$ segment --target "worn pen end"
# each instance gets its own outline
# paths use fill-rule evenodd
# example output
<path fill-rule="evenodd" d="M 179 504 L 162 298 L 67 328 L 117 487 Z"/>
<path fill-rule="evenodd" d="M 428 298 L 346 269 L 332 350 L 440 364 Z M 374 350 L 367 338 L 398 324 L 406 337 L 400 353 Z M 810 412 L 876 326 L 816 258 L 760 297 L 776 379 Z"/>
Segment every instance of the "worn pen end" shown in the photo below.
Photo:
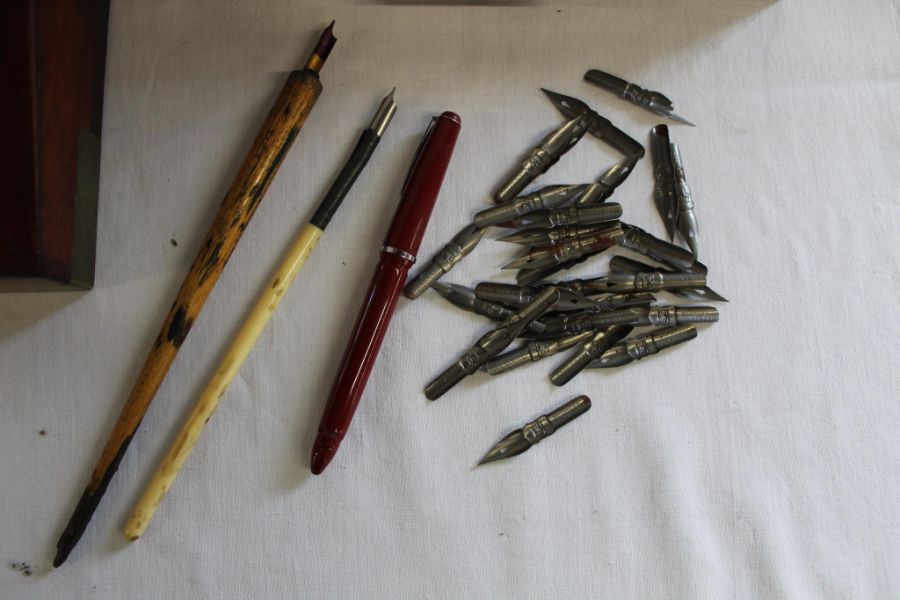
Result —
<path fill-rule="evenodd" d="M 53 560 L 52 565 L 55 569 L 56 568 L 60 567 L 66 560 L 70 551 L 68 548 L 58 547 L 57 552 Z"/>
<path fill-rule="evenodd" d="M 317 437 L 312 449 L 311 458 L 311 472 L 315 475 L 320 475 L 327 467 L 335 455 L 339 446 L 339 442 L 331 437 L 324 436 L 320 433 Z"/>
<path fill-rule="evenodd" d="M 318 73 L 321 69 L 328 57 L 337 40 L 333 33 L 333 29 L 335 22 L 334 19 L 322 32 L 316 45 L 304 68 Z"/>

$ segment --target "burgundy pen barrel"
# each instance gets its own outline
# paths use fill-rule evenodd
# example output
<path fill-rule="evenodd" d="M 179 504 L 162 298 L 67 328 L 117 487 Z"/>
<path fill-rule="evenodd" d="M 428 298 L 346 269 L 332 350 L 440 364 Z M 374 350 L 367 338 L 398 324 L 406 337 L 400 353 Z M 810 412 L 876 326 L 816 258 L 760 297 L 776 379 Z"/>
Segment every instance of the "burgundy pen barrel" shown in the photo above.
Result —
<path fill-rule="evenodd" d="M 343 357 L 319 426 L 311 457 L 311 471 L 319 475 L 331 461 L 347 431 L 373 367 L 409 269 L 413 264 L 448 166 L 460 128 L 460 117 L 453 112 L 445 112 L 433 120 L 414 158 L 401 194 L 401 199 L 382 248 L 380 258 Z"/>

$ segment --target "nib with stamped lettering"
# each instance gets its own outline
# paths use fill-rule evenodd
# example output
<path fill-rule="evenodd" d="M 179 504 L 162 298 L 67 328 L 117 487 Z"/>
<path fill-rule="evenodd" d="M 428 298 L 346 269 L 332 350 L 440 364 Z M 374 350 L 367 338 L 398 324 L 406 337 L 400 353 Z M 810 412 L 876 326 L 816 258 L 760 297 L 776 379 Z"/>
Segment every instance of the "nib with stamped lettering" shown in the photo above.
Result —
<path fill-rule="evenodd" d="M 591 363 L 587 368 L 608 368 L 622 366 L 656 353 L 672 346 L 686 342 L 697 337 L 697 329 L 691 325 L 670 328 L 658 329 L 647 334 L 627 340 L 611 348 L 603 353 L 600 358 Z"/>
<path fill-rule="evenodd" d="M 672 162 L 674 168 L 675 188 L 677 203 L 677 210 L 675 218 L 675 224 L 696 260 L 698 256 L 699 234 L 699 228 L 696 217 L 690 189 L 686 181 L 682 158 L 677 144 L 670 143 Z"/>
<path fill-rule="evenodd" d="M 537 361 L 565 350 L 583 341 L 592 335 L 590 331 L 549 340 L 532 340 L 525 345 L 517 349 L 497 356 L 484 365 L 481 369 L 491 375 L 498 375 L 529 363 Z"/>
<path fill-rule="evenodd" d="M 651 156 L 653 164 L 654 184 L 654 202 L 660 216 L 663 221 L 670 239 L 674 239 L 677 202 L 675 184 L 675 173 L 672 159 L 668 128 L 666 125 L 657 125 L 651 131 Z"/>
<path fill-rule="evenodd" d="M 521 244 L 532 247 L 543 247 L 591 234 L 601 230 L 605 227 L 603 223 L 593 225 L 581 225 L 563 226 L 552 228 L 537 228 L 524 230 L 498 238 L 498 241 Z"/>
<path fill-rule="evenodd" d="M 669 274 L 675 274 L 680 272 L 664 267 L 659 267 L 622 256 L 615 256 L 610 259 L 609 268 L 614 273 L 650 273 L 659 271 Z M 680 287 L 667 290 L 678 296 L 690 301 L 711 301 L 728 302 L 728 300 L 710 288 L 705 286 L 694 288 Z M 698 261 L 691 268 L 683 272 L 706 276 L 708 269 Z"/>
<path fill-rule="evenodd" d="M 581 280 L 577 280 L 578 287 L 584 294 L 618 293 L 653 292 L 671 290 L 678 288 L 688 288 L 703 287 L 706 282 L 706 275 L 701 273 L 653 271 L 638 273 L 612 273 L 607 276 Z M 567 282 L 560 282 L 559 287 L 566 287 Z"/>
<path fill-rule="evenodd" d="M 420 271 L 416 277 L 404 287 L 404 294 L 407 298 L 416 299 L 471 252 L 479 242 L 484 234 L 484 230 L 479 229 L 473 225 L 469 225 L 462 230 L 440 251 L 435 255 L 430 263 Z"/>
<path fill-rule="evenodd" d="M 529 339 L 550 339 L 566 335 L 572 335 L 609 327 L 613 325 L 637 325 L 642 318 L 648 313 L 649 306 L 642 305 L 616 309 L 599 313 L 587 312 L 569 313 L 547 316 L 540 320 L 545 326 L 545 330 L 539 334 L 529 333 L 523 333 L 522 337 Z"/>
<path fill-rule="evenodd" d="M 596 69 L 592 69 L 587 71 L 584 77 L 585 80 L 613 93 L 629 102 L 656 114 L 687 125 L 694 126 L 691 122 L 673 112 L 673 104 L 668 98 L 659 92 L 648 90 L 605 72 Z"/>
<path fill-rule="evenodd" d="M 491 282 L 482 282 L 477 284 L 474 290 L 475 295 L 480 299 L 491 302 L 495 302 L 516 308 L 524 306 L 531 302 L 542 289 L 549 286 L 543 286 L 541 289 L 529 286 Z M 600 304 L 598 302 L 568 289 L 560 289 L 560 299 L 548 308 L 549 311 L 560 312 L 583 310 L 589 310 Z"/>
<path fill-rule="evenodd" d="M 590 225 L 618 220 L 622 215 L 622 208 L 620 204 L 613 202 L 604 203 L 585 206 L 573 206 L 557 208 L 552 210 L 539 210 L 520 217 L 511 222 L 512 227 L 519 228 L 551 228 L 575 225 Z"/>
<path fill-rule="evenodd" d="M 462 355 L 460 359 L 429 383 L 425 389 L 426 398 L 436 400 L 469 375 L 474 373 L 491 358 L 505 349 L 520 335 L 529 323 L 537 318 L 559 299 L 559 291 L 551 287 L 540 292 L 531 303 L 493 330 L 480 338 L 472 348 Z"/>
<path fill-rule="evenodd" d="M 576 346 L 575 350 L 552 373 L 550 379 L 554 385 L 561 386 L 567 383 L 579 373 L 586 368 L 594 361 L 600 358 L 602 354 L 625 338 L 633 329 L 633 325 L 615 325 L 590 333 L 588 338 Z"/>
<path fill-rule="evenodd" d="M 636 161 L 645 154 L 645 149 L 639 142 L 614 125 L 610 120 L 600 115 L 589 107 L 586 103 L 576 98 L 568 96 L 542 88 L 542 90 L 561 114 L 568 118 L 585 115 L 587 117 L 589 130 L 592 135 L 608 144 L 627 157 L 634 157 Z"/>
<path fill-rule="evenodd" d="M 491 448 L 489 452 L 477 464 L 480 465 L 512 457 L 523 453 L 542 440 L 551 435 L 560 428 L 588 411 L 591 406 L 591 401 L 587 396 L 581 395 L 567 402 L 562 406 L 509 434 Z"/>
<path fill-rule="evenodd" d="M 691 269 L 696 261 L 692 253 L 680 247 L 655 237 L 639 227 L 621 222 L 625 234 L 617 241 L 621 246 L 638 252 L 656 261 L 664 263 L 683 271 Z"/>
<path fill-rule="evenodd" d="M 481 211 L 474 216 L 473 224 L 480 229 L 509 221 L 538 210 L 556 208 L 583 194 L 588 187 L 587 183 L 580 185 L 560 185 L 548 186 L 526 195 L 518 197 L 508 202 Z"/>
<path fill-rule="evenodd" d="M 497 191 L 494 195 L 495 202 L 504 203 L 513 199 L 535 179 L 546 171 L 554 164 L 581 139 L 587 130 L 588 124 L 588 119 L 581 115 L 572 115 L 568 121 L 546 136 L 527 156 L 519 168 Z"/>
<path fill-rule="evenodd" d="M 575 260 L 598 253 L 615 245 L 622 235 L 622 230 L 616 226 L 589 235 L 539 249 L 532 250 L 501 268 L 506 269 L 543 269 Z"/>
<path fill-rule="evenodd" d="M 470 288 L 460 285 L 437 282 L 431 288 L 456 306 L 470 312 L 487 317 L 495 321 L 503 322 L 514 316 L 515 311 L 498 303 L 477 297 L 476 292 Z M 536 333 L 542 332 L 545 327 L 540 321 L 535 320 L 528 324 L 527 329 Z"/>

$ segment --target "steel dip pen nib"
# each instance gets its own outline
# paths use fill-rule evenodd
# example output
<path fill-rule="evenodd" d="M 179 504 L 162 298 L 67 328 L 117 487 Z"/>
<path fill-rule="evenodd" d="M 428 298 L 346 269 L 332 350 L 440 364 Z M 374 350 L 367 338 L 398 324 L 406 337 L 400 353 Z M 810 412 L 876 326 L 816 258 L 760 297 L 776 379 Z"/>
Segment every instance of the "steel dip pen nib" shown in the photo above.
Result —
<path fill-rule="evenodd" d="M 488 360 L 502 351 L 512 343 L 530 323 L 542 314 L 560 298 L 560 291 L 550 286 L 537 294 L 532 302 L 497 327 L 480 338 L 475 345 L 462 355 L 457 361 L 429 383 L 424 390 L 428 400 L 436 400 L 469 375 L 478 371 Z"/>
<path fill-rule="evenodd" d="M 587 412 L 591 406 L 591 400 L 585 395 L 581 395 L 567 402 L 558 408 L 506 436 L 486 453 L 477 465 L 481 465 L 500 460 L 521 454 L 545 438 L 550 436 L 561 427 Z"/>

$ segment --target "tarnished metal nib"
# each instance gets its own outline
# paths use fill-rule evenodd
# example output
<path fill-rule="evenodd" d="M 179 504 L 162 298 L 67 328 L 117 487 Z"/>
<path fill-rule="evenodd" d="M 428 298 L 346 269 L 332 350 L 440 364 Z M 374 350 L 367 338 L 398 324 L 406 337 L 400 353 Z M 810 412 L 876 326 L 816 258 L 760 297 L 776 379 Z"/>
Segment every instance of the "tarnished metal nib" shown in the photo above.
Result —
<path fill-rule="evenodd" d="M 654 127 L 651 131 L 651 156 L 653 164 L 654 184 L 654 202 L 658 212 L 666 228 L 670 240 L 674 239 L 677 200 L 676 198 L 674 168 L 671 157 L 671 149 L 667 125 L 662 124 Z"/>
<path fill-rule="evenodd" d="M 589 256 L 611 247 L 621 239 L 623 233 L 620 227 L 616 226 L 593 233 L 581 238 L 577 238 L 532 251 L 516 259 L 501 268 L 506 269 L 542 269 L 575 260 L 585 256 Z"/>
<path fill-rule="evenodd" d="M 634 361 L 659 352 L 672 346 L 686 342 L 697 337 L 697 331 L 695 327 L 690 325 L 671 328 L 659 329 L 642 336 L 626 340 L 618 345 L 604 352 L 599 359 L 590 364 L 588 368 L 608 368 L 622 366 Z"/>
<path fill-rule="evenodd" d="M 643 306 L 634 306 L 604 312 L 596 313 L 582 312 L 548 316 L 542 319 L 546 329 L 541 334 L 526 334 L 530 338 L 546 339 L 565 335 L 578 334 L 587 331 L 592 331 L 614 325 L 639 325 L 641 321 L 648 320 L 649 307 Z"/>
<path fill-rule="evenodd" d="M 718 321 L 718 312 L 714 307 L 704 306 L 653 306 L 641 305 L 596 313 L 582 312 L 547 316 L 541 320 L 546 328 L 539 334 L 525 333 L 523 337 L 543 339 L 552 338 L 567 334 L 575 334 L 621 324 L 637 326 L 671 326 L 698 323 L 710 323 Z"/>
<path fill-rule="evenodd" d="M 529 286 L 491 282 L 482 282 L 477 284 L 474 290 L 476 296 L 481 299 L 492 302 L 496 302 L 516 308 L 528 305 L 541 289 Z M 554 311 L 564 311 L 587 310 L 595 308 L 599 303 L 578 293 L 565 289 L 560 289 L 560 299 L 548 309 Z"/>
<path fill-rule="evenodd" d="M 677 210 L 675 224 L 696 260 L 698 256 L 699 234 L 699 228 L 695 212 L 690 188 L 687 184 L 681 155 L 677 144 L 671 143 L 670 147 L 671 151 L 672 162 L 674 169 L 675 187 L 677 203 Z"/>
<path fill-rule="evenodd" d="M 532 247 L 542 247 L 584 236 L 597 232 L 605 228 L 603 224 L 583 225 L 563 226 L 554 228 L 545 228 L 529 229 L 504 236 L 497 239 L 500 241 L 520 244 Z"/>
<path fill-rule="evenodd" d="M 609 268 L 615 273 L 649 273 L 657 271 L 662 271 L 673 274 L 678 272 L 664 267 L 659 267 L 622 256 L 615 256 L 610 259 Z M 707 286 L 695 288 L 687 288 L 681 287 L 669 290 L 673 293 L 687 300 L 694 301 L 711 301 L 728 302 L 728 300 Z M 702 263 L 697 262 L 686 272 L 697 274 L 706 275 L 707 269 Z"/>
<path fill-rule="evenodd" d="M 587 71 L 584 77 L 585 80 L 615 94 L 623 99 L 658 115 L 692 126 L 694 124 L 675 114 L 671 100 L 659 92 L 646 89 L 603 71 L 592 69 Z"/>
<path fill-rule="evenodd" d="M 531 303 L 490 332 L 481 337 L 472 348 L 465 353 L 460 359 L 426 386 L 425 392 L 427 399 L 436 400 L 467 376 L 475 372 L 491 358 L 507 347 L 519 336 L 529 323 L 545 312 L 547 308 L 559 299 L 559 289 L 547 288 L 539 293 Z"/>
<path fill-rule="evenodd" d="M 613 273 L 607 276 L 581 280 L 576 280 L 579 290 L 585 294 L 652 292 L 669 290 L 680 288 L 703 287 L 706 282 L 706 274 L 683 272 L 670 273 L 666 271 L 650 271 L 652 272 L 628 273 Z M 569 282 L 561 282 L 560 287 L 568 287 Z"/>
<path fill-rule="evenodd" d="M 477 297 L 475 291 L 470 288 L 456 284 L 448 284 L 439 282 L 432 285 L 434 290 L 455 305 L 467 311 L 487 317 L 495 321 L 503 322 L 512 317 L 516 311 L 495 302 Z M 545 328 L 543 324 L 535 320 L 528 324 L 527 329 L 535 333 L 541 333 Z"/>
<path fill-rule="evenodd" d="M 545 209 L 552 209 L 560 206 L 582 194 L 588 187 L 587 183 L 578 185 L 561 185 L 549 186 L 527 195 L 518 197 L 509 202 L 483 210 L 476 214 L 472 224 L 479 228 L 483 228 L 513 220 L 534 211 Z"/>
<path fill-rule="evenodd" d="M 593 205 L 564 207 L 551 210 L 540 210 L 527 214 L 512 221 L 511 225 L 516 228 L 551 228 L 576 225 L 590 225 L 617 220 L 622 216 L 622 207 L 619 203 L 610 202 Z"/>
<path fill-rule="evenodd" d="M 414 279 L 405 286 L 404 294 L 407 298 L 416 299 L 471 252 L 479 242 L 484 234 L 484 230 L 479 229 L 473 225 L 469 225 L 458 233 L 444 248 L 435 255 L 429 264 L 420 271 Z"/>
<path fill-rule="evenodd" d="M 567 383 L 591 363 L 600 357 L 603 353 L 626 337 L 633 329 L 633 325 L 615 325 L 608 328 L 594 332 L 590 337 L 577 346 L 572 354 L 552 372 L 550 379 L 554 385 L 561 386 Z"/>
<path fill-rule="evenodd" d="M 612 195 L 619 185 L 623 183 L 631 173 L 635 165 L 640 158 L 636 155 L 625 158 L 606 170 L 596 182 L 592 184 L 575 200 L 574 204 L 579 205 L 586 205 L 594 203 L 602 203 Z"/>
<path fill-rule="evenodd" d="M 589 120 L 589 130 L 592 135 L 608 144 L 626 156 L 639 158 L 643 156 L 645 152 L 644 147 L 636 140 L 615 126 L 612 122 L 591 109 L 586 103 L 576 98 L 568 96 L 542 88 L 542 90 L 561 114 L 569 118 L 580 115 L 585 115 Z"/>
<path fill-rule="evenodd" d="M 516 368 L 528 363 L 537 361 L 567 349 L 583 341 L 590 336 L 592 332 L 583 333 L 566 336 L 553 340 L 538 340 L 532 341 L 517 349 L 497 356 L 483 366 L 482 370 L 491 375 L 498 375 Z"/>
<path fill-rule="evenodd" d="M 546 171 L 580 140 L 586 131 L 589 123 L 587 117 L 580 115 L 572 115 L 568 121 L 546 136 L 526 157 L 519 168 L 497 191 L 494 195 L 495 202 L 500 203 L 508 202 L 514 198 L 537 177 Z"/>
<path fill-rule="evenodd" d="M 645 255 L 652 259 L 672 266 L 679 270 L 685 271 L 690 269 L 695 264 L 695 258 L 692 253 L 680 247 L 655 237 L 637 226 L 621 223 L 625 234 L 618 240 L 619 245 Z"/>
<path fill-rule="evenodd" d="M 499 442 L 479 461 L 478 466 L 521 454 L 565 425 L 588 411 L 591 406 L 591 400 L 583 394 L 567 402 L 558 408 L 506 436 Z"/>

